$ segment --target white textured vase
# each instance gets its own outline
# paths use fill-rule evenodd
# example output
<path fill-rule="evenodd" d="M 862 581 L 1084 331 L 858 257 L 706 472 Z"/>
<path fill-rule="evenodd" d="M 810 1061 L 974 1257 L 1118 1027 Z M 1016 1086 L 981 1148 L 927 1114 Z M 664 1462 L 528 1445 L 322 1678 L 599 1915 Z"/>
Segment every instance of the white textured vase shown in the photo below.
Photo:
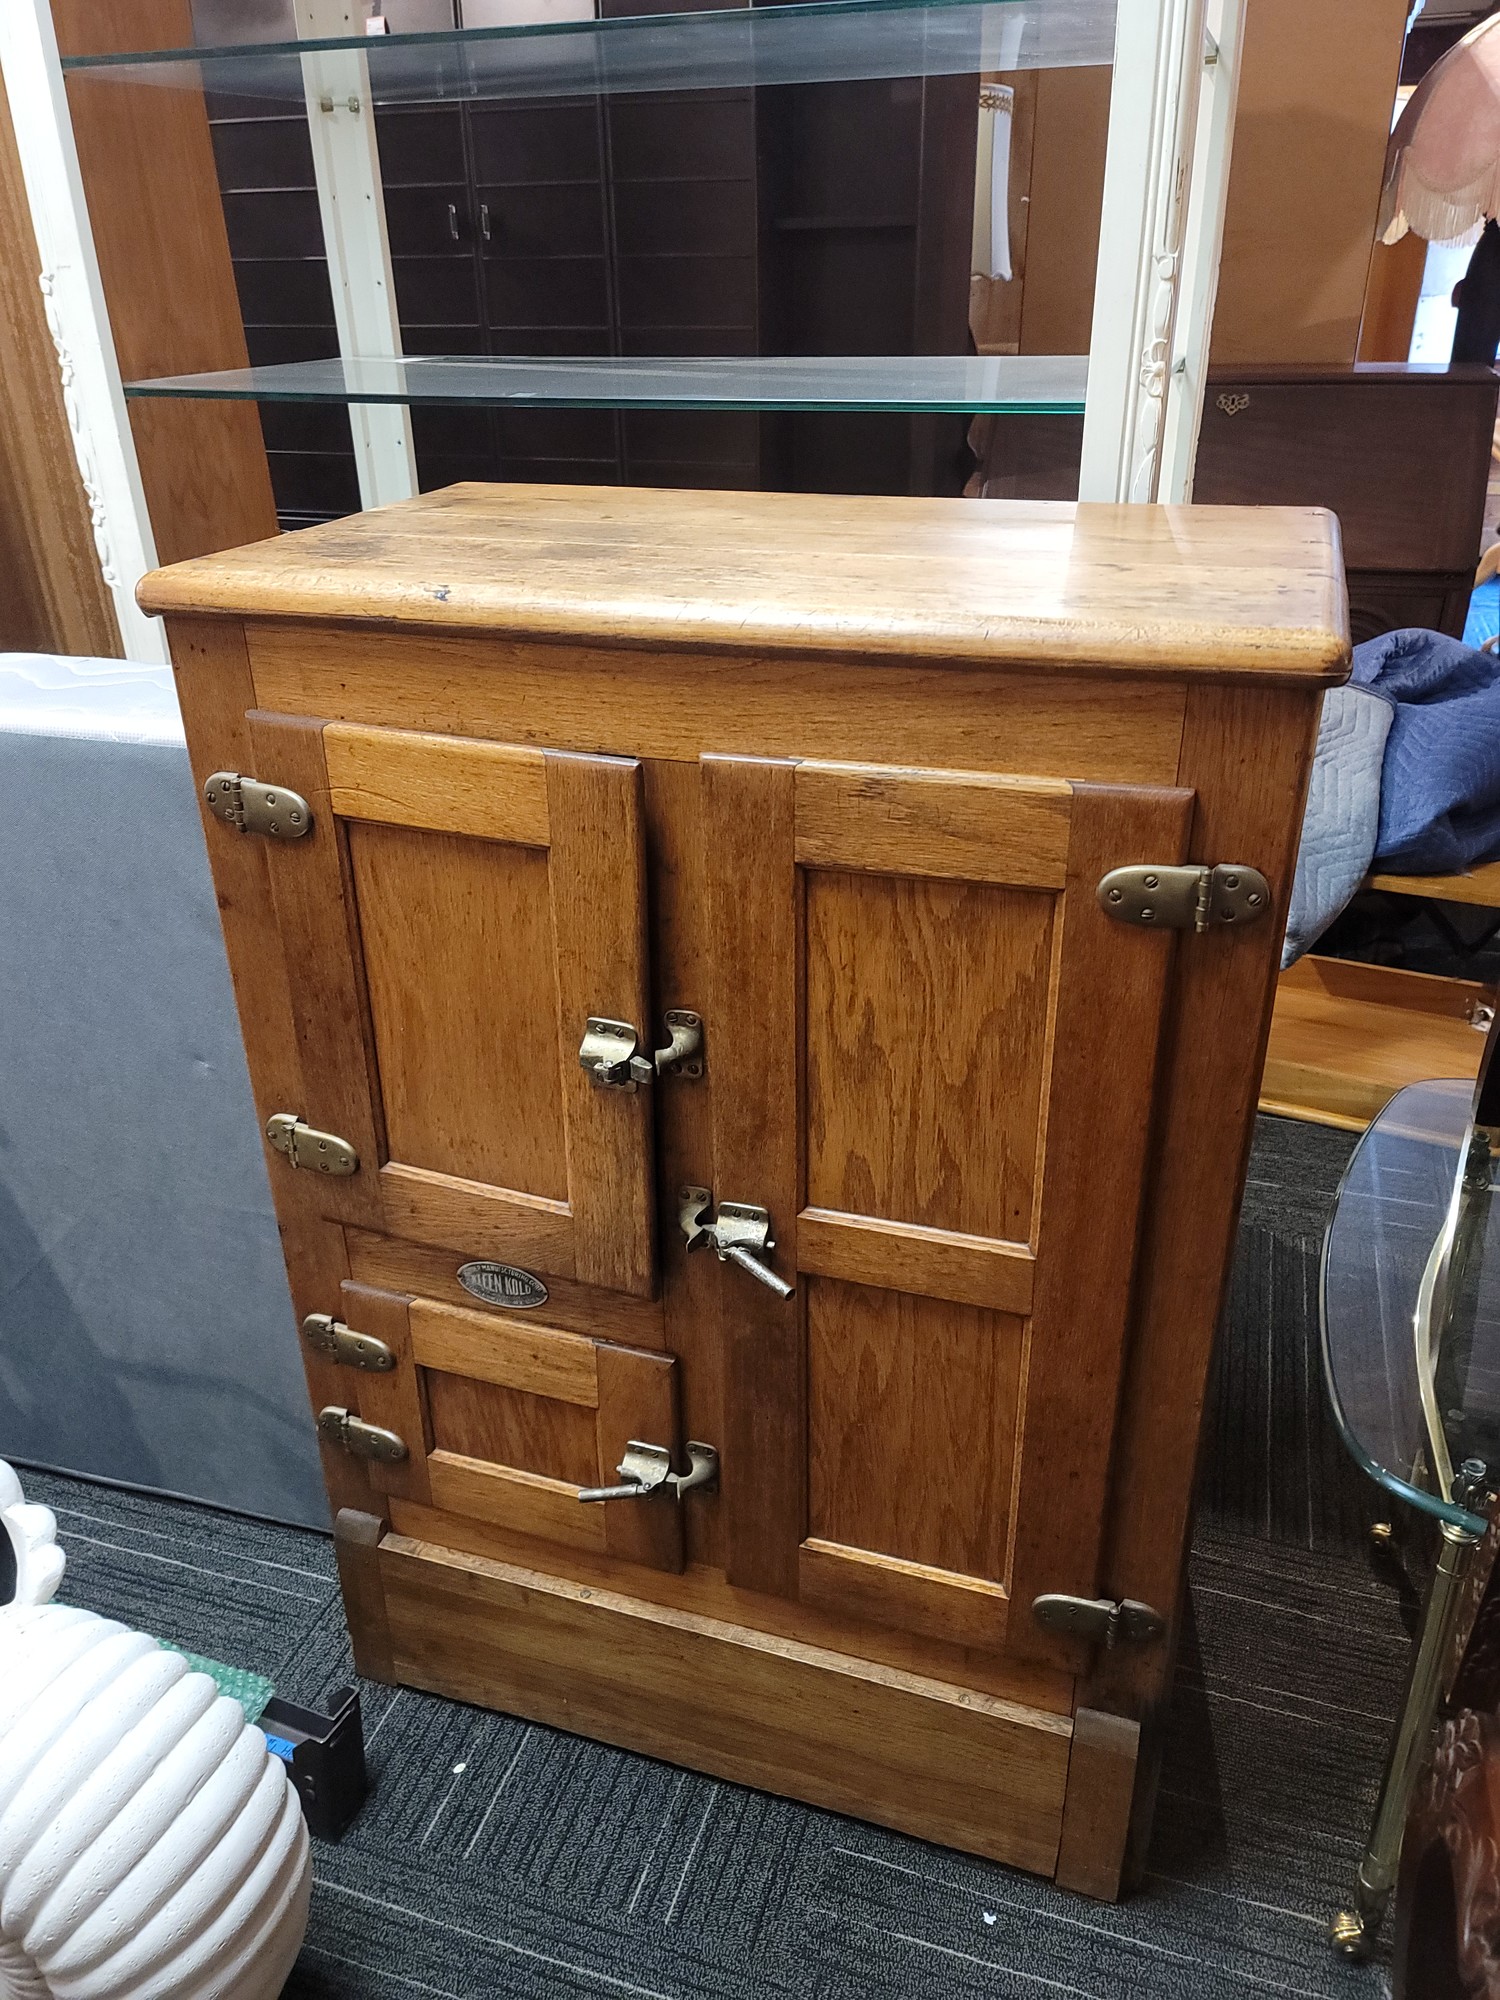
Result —
<path fill-rule="evenodd" d="M 12 1469 L 0 1462 L 0 1520 L 17 1556 L 16 1601 L 0 1609 L 0 2000 L 275 2000 L 289 1974 L 305 1933 L 311 1876 L 309 1844 L 299 1803 L 285 1770 L 235 1701 L 155 1640 L 92 1613 L 50 1603 L 64 1568 L 49 1510 L 27 1505 Z"/>

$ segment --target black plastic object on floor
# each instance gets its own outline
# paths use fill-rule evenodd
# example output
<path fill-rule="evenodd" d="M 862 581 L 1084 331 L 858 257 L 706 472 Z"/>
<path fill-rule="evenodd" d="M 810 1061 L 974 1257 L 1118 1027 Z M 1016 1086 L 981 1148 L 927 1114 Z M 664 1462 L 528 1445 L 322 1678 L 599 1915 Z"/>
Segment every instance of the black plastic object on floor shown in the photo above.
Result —
<path fill-rule="evenodd" d="M 326 1713 L 273 1697 L 258 1719 L 271 1751 L 286 1763 L 311 1834 L 324 1839 L 338 1840 L 363 1806 L 368 1790 L 360 1699 L 356 1689 L 344 1685 L 330 1692 Z"/>

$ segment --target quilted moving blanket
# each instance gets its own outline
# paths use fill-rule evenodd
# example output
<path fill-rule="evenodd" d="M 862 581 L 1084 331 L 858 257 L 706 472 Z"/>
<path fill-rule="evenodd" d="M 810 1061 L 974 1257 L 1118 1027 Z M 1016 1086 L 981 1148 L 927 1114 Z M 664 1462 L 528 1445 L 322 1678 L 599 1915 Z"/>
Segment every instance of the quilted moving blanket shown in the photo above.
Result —
<path fill-rule="evenodd" d="M 1385 751 L 1375 861 L 1383 870 L 1401 873 L 1457 873 L 1500 854 L 1500 660 L 1431 630 L 1410 628 L 1383 635 L 1355 648 L 1352 684 L 1380 694 L 1394 705 Z"/>

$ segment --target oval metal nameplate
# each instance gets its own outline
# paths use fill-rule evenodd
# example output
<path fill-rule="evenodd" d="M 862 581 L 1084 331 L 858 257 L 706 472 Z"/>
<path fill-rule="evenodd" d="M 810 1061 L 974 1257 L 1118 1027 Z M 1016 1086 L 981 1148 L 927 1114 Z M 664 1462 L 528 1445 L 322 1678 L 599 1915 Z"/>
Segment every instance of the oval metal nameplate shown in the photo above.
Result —
<path fill-rule="evenodd" d="M 534 1308 L 545 1303 L 549 1295 L 546 1285 L 531 1272 L 499 1262 L 475 1261 L 461 1266 L 457 1274 L 460 1284 L 472 1295 L 489 1304 L 510 1309 Z"/>

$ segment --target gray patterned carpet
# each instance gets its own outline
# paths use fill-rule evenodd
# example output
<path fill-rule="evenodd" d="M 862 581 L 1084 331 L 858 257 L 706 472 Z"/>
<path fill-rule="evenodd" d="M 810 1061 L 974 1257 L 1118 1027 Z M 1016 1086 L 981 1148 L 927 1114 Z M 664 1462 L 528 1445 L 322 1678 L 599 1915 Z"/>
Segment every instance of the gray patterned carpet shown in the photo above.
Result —
<path fill-rule="evenodd" d="M 1266 1994 L 1373 2000 L 1385 1983 L 1379 1966 L 1354 1970 L 1330 1958 L 1321 1927 L 1352 1877 L 1401 1677 L 1406 1642 L 1393 1591 L 1365 1562 L 1357 1528 L 1370 1512 L 1320 1419 L 1307 1261 L 1348 1148 L 1337 1136 L 1266 1122 L 1257 1148 L 1192 1557 L 1192 1621 L 1181 1659 L 1154 1847 L 1143 1891 L 1117 1908 L 1093 1905 L 991 1864 L 434 1697 L 367 1687 L 364 1711 L 375 1794 L 341 1845 L 318 1847 L 311 1932 L 287 1994 L 310 2000 L 489 2000 L 798 1996 L 796 2000 L 896 2000 L 896 1996 L 1130 1996 L 1130 2000 Z M 329 1544 L 320 1537 L 51 1476 L 32 1475 L 29 1492 L 56 1509 L 69 1560 L 66 1596 L 274 1678 L 284 1695 L 314 1701 L 349 1670 Z"/>

